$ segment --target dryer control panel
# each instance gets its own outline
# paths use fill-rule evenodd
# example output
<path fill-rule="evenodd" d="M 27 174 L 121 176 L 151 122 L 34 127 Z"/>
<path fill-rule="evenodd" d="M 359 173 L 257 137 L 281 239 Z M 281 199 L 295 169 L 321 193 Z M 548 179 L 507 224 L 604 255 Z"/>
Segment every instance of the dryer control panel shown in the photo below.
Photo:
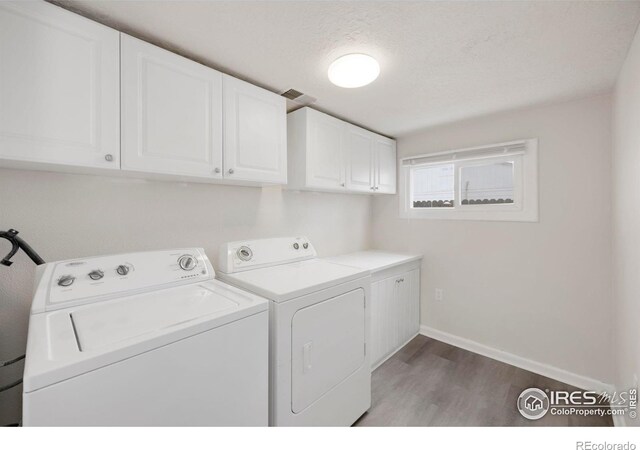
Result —
<path fill-rule="evenodd" d="M 213 279 L 215 275 L 206 255 L 202 249 L 189 248 L 181 249 L 124 254 L 63 261 L 46 264 L 37 289 L 47 289 L 45 310 L 52 310 L 112 297 L 138 293 L 153 288 L 197 282 Z M 32 312 L 38 307 L 35 303 Z"/>
<path fill-rule="evenodd" d="M 220 271 L 224 273 L 232 273 L 293 262 L 316 258 L 317 254 L 309 239 L 303 236 L 277 238 L 230 242 L 223 245 L 220 250 Z"/>

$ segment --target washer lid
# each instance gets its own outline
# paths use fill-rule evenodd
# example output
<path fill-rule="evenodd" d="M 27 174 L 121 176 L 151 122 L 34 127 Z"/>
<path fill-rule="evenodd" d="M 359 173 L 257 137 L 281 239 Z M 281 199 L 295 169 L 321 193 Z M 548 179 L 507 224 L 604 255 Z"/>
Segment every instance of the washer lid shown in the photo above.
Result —
<path fill-rule="evenodd" d="M 30 318 L 24 378 L 24 393 L 29 392 L 135 356 L 212 329 L 230 324 L 245 317 L 268 310 L 268 302 L 264 299 L 215 280 L 202 283 L 164 289 L 102 302 L 75 306 L 50 312 L 32 314 Z"/>
<path fill-rule="evenodd" d="M 308 260 L 231 274 L 218 273 L 218 278 L 227 282 L 277 302 L 282 302 L 346 282 L 369 275 L 369 270 L 332 263 L 319 259 Z"/>
<path fill-rule="evenodd" d="M 172 326 L 240 307 L 238 302 L 215 293 L 203 285 L 192 285 L 179 289 L 179 295 L 172 289 L 161 291 L 147 295 L 141 295 L 131 299 L 120 299 L 97 304 L 69 313 L 74 328 L 79 351 L 90 351 L 112 346 L 117 343 L 139 336 L 160 331 Z"/>

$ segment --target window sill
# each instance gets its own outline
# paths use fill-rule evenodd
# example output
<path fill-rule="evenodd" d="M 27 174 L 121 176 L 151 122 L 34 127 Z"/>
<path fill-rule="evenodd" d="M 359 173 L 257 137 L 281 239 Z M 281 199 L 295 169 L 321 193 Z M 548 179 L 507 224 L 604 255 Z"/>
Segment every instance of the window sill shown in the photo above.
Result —
<path fill-rule="evenodd" d="M 410 219 L 454 220 L 489 221 L 539 222 L 538 212 L 533 210 L 529 211 L 523 210 L 497 211 L 494 209 L 488 209 L 480 211 L 458 210 L 452 208 L 444 209 L 440 210 L 418 210 L 414 209 L 400 212 L 400 217 Z"/>

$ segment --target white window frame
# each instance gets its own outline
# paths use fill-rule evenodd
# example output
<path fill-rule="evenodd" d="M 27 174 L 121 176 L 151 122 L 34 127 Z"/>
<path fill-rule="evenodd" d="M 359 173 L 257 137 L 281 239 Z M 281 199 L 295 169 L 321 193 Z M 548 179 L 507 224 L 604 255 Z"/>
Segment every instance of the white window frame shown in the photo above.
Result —
<path fill-rule="evenodd" d="M 400 160 L 400 179 L 399 188 L 400 218 L 430 219 L 463 220 L 507 221 L 538 222 L 538 165 L 537 161 L 538 143 L 537 138 L 516 141 L 407 157 Z M 514 161 L 514 203 L 478 205 L 461 205 L 460 168 L 484 164 L 497 161 Z M 454 163 L 454 207 L 414 208 L 412 202 L 412 174 L 415 167 Z"/>

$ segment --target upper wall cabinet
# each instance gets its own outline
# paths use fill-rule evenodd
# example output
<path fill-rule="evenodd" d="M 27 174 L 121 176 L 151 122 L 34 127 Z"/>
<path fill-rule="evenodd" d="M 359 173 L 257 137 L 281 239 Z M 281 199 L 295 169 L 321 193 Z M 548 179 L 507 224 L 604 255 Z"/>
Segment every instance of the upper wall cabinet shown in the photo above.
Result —
<path fill-rule="evenodd" d="M 374 162 L 374 186 L 376 193 L 396 194 L 396 142 L 383 136 L 375 135 L 373 144 Z"/>
<path fill-rule="evenodd" d="M 119 115 L 119 32 L 44 2 L 0 2 L 0 160 L 110 169 L 119 169 L 120 144 Z"/>
<path fill-rule="evenodd" d="M 368 131 L 350 124 L 346 126 L 346 144 L 344 148 L 346 160 L 346 186 L 348 190 L 356 192 L 370 192 L 375 191 L 374 178 L 374 161 L 373 144 L 374 134 Z"/>
<path fill-rule="evenodd" d="M 287 142 L 286 101 L 283 97 L 266 90 L 224 74 L 223 79 L 224 103 L 224 155 L 225 177 L 234 180 L 287 183 Z"/>
<path fill-rule="evenodd" d="M 333 117 L 308 108 L 304 108 L 288 115 L 289 170 L 290 186 L 301 189 L 331 190 L 329 191 L 345 190 L 345 180 L 344 147 L 346 123 Z"/>
<path fill-rule="evenodd" d="M 342 192 L 381 193 L 395 194 L 396 190 L 396 145 L 394 140 L 387 138 L 312 109 L 306 107 L 288 114 L 289 166 L 289 188 L 296 189 Z"/>
<path fill-rule="evenodd" d="M 145 42 L 123 34 L 46 2 L 0 2 L 0 165 L 19 168 L 54 169 L 69 171 L 94 172 L 101 169 L 115 169 L 136 176 L 147 173 L 164 178 L 249 185 L 284 184 L 287 180 L 286 100 L 282 97 Z"/>
<path fill-rule="evenodd" d="M 122 85 L 121 90 L 122 120 L 122 168 L 126 170 L 222 179 L 223 175 L 222 146 L 222 73 L 145 42 L 123 34 L 121 40 Z"/>

